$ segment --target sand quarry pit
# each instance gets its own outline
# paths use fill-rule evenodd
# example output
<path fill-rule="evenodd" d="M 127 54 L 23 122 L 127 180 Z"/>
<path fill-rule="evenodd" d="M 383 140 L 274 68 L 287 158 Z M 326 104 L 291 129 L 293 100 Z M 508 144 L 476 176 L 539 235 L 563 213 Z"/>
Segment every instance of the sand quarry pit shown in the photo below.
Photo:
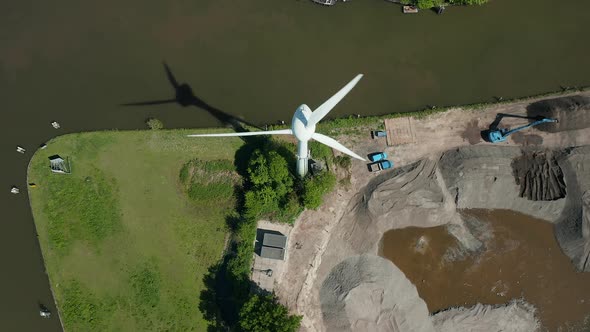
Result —
<path fill-rule="evenodd" d="M 590 128 L 590 92 L 555 97 L 532 99 L 509 104 L 495 105 L 479 110 L 456 109 L 414 121 L 415 143 L 388 148 L 383 141 L 364 140 L 355 144 L 354 151 L 369 153 L 380 150 L 388 152 L 396 164 L 395 169 L 377 174 L 367 173 L 365 164 L 353 163 L 351 185 L 333 192 L 319 211 L 305 211 L 292 229 L 288 244 L 289 258 L 274 288 L 280 299 L 295 313 L 303 315 L 302 331 L 529 331 L 542 330 L 536 309 L 524 299 L 508 299 L 501 305 L 476 304 L 467 308 L 449 308 L 434 314 L 428 312 L 426 304 L 418 295 L 416 288 L 392 262 L 378 256 L 380 240 L 386 231 L 408 227 L 429 227 L 446 225 L 465 251 L 476 252 L 482 248 L 483 242 L 473 234 L 458 211 L 462 209 L 506 209 L 532 216 L 554 225 L 555 235 L 560 248 L 579 271 L 590 272 Z M 499 144 L 491 144 L 477 138 L 474 133 L 484 131 L 499 113 L 527 115 L 531 111 L 559 114 L 561 127 L 532 128 Z M 511 127 L 522 124 L 522 119 L 509 119 L 501 125 Z"/>

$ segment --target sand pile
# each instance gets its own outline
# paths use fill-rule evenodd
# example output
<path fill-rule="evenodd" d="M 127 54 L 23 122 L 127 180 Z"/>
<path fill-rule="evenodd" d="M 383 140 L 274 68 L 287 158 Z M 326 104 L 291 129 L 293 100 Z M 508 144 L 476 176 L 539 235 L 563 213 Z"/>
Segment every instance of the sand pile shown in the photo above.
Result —
<path fill-rule="evenodd" d="M 443 332 L 469 331 L 474 332 L 504 331 L 521 332 L 530 332 L 539 329 L 540 325 L 539 321 L 535 318 L 535 308 L 531 305 L 523 301 L 514 301 L 504 306 L 495 306 L 478 304 L 470 308 L 455 308 L 441 312 L 433 316 L 433 323 L 436 331 Z"/>
<path fill-rule="evenodd" d="M 348 210 L 332 233 L 318 270 L 319 296 L 325 329 L 336 331 L 421 331 L 425 330 L 456 331 L 534 331 L 539 324 L 534 315 L 534 307 L 517 301 L 504 306 L 477 306 L 467 309 L 452 309 L 429 317 L 425 304 L 418 296 L 414 287 L 401 271 L 388 261 L 368 254 L 377 254 L 380 237 L 386 230 L 411 226 L 428 227 L 445 224 L 466 250 L 477 250 L 478 244 L 471 230 L 456 210 L 474 208 L 509 209 L 541 218 L 556 224 L 556 236 L 564 251 L 581 271 L 590 269 L 590 185 L 590 173 L 584 171 L 584 165 L 590 165 L 590 146 L 532 154 L 540 160 L 537 164 L 522 163 L 518 166 L 525 170 L 525 165 L 539 167 L 533 173 L 537 179 L 547 172 L 554 172 L 556 182 L 567 186 L 567 193 L 550 201 L 535 201 L 520 196 L 521 188 L 514 176 L 513 161 L 531 157 L 517 147 L 483 146 L 461 148 L 446 152 L 439 158 L 422 160 L 373 179 L 351 200 Z M 557 194 L 538 182 L 534 187 L 540 196 Z"/>
<path fill-rule="evenodd" d="M 320 291 L 321 307 L 327 331 L 434 331 L 426 305 L 423 300 L 419 298 L 416 288 L 394 264 L 382 257 L 371 255 L 349 257 L 334 267 L 323 283 Z"/>

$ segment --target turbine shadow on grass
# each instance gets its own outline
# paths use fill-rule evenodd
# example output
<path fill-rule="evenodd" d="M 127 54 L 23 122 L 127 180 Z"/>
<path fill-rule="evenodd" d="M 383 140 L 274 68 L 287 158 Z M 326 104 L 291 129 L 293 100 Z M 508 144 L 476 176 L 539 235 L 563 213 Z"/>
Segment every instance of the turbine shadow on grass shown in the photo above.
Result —
<path fill-rule="evenodd" d="M 186 83 L 179 84 L 169 66 L 163 61 L 163 65 L 169 82 L 175 90 L 175 98 L 146 101 L 134 102 L 121 104 L 121 106 L 147 106 L 176 103 L 184 107 L 190 106 L 194 106 L 207 112 L 224 125 L 229 125 L 237 132 L 243 132 L 248 131 L 243 125 L 243 124 L 262 130 L 262 129 L 255 125 L 233 116 L 221 110 L 210 105 L 195 95 L 191 87 Z"/>

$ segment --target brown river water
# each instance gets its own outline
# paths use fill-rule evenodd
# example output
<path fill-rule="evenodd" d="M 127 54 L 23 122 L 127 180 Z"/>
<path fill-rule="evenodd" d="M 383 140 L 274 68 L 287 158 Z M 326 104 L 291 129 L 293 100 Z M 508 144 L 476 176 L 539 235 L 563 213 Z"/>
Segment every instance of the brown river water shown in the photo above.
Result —
<path fill-rule="evenodd" d="M 329 116 L 364 115 L 411 111 L 431 105 L 451 105 L 490 101 L 499 95 L 508 98 L 558 90 L 563 86 L 584 86 L 590 84 L 590 45 L 587 41 L 590 0 L 576 0 L 560 3 L 550 0 L 494 0 L 483 6 L 448 8 L 443 16 L 425 10 L 416 15 L 403 15 L 399 6 L 383 0 L 354 0 L 330 8 L 316 5 L 307 0 L 247 0 L 230 2 L 213 0 L 177 1 L 50 1 L 5 1 L 0 12 L 0 110 L 2 114 L 0 180 L 0 263 L 0 331 L 52 331 L 60 329 L 44 268 L 26 193 L 26 167 L 34 150 L 49 139 L 64 133 L 109 129 L 143 129 L 146 117 L 159 117 L 167 128 L 220 126 L 218 121 L 202 108 L 165 104 L 142 107 L 121 107 L 122 103 L 173 98 L 174 92 L 160 63 L 165 59 L 180 83 L 189 83 L 195 95 L 211 106 L 259 125 L 290 119 L 295 108 L 305 102 L 313 109 L 358 73 L 366 75 L 346 99 Z M 47 304 L 54 313 L 53 319 L 45 320 L 38 315 L 38 302 Z M 12 184 L 21 187 L 21 195 L 9 194 Z M 27 148 L 25 156 L 15 152 L 16 144 Z M 48 124 L 56 119 L 63 127 L 57 131 Z"/>
<path fill-rule="evenodd" d="M 490 236 L 485 245 L 486 249 L 480 253 L 452 261 L 445 259 L 445 253 L 459 246 L 457 240 L 449 234 L 444 226 L 429 228 L 419 228 L 413 227 L 390 231 L 384 234 L 381 245 L 382 255 L 395 263 L 416 286 L 419 294 L 425 301 L 430 311 L 435 312 L 454 306 L 471 306 L 477 303 L 490 304 L 502 304 L 514 299 L 522 298 L 535 306 L 539 317 L 544 327 L 551 331 L 556 331 L 559 327 L 578 326 L 572 330 L 577 330 L 586 316 L 590 315 L 590 273 L 579 273 L 561 251 L 553 235 L 553 225 L 528 216 L 505 210 L 470 210 L 464 213 L 484 223 L 488 230 L 485 235 Z M 416 247 L 420 237 L 424 237 L 426 245 Z"/>

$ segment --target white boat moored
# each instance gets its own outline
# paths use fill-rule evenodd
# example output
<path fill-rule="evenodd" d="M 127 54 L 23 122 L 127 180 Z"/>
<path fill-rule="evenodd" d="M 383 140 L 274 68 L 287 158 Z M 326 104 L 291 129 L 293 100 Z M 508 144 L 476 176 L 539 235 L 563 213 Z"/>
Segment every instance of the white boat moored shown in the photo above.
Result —
<path fill-rule="evenodd" d="M 20 191 L 18 187 L 14 186 L 12 186 L 11 191 L 12 194 L 18 194 Z"/>
<path fill-rule="evenodd" d="M 60 124 L 58 122 L 54 121 L 50 124 L 56 129 L 59 129 L 60 128 Z"/>
<path fill-rule="evenodd" d="M 23 154 L 27 151 L 22 147 L 20 146 L 17 146 L 16 151 L 20 153 L 24 153 Z"/>

